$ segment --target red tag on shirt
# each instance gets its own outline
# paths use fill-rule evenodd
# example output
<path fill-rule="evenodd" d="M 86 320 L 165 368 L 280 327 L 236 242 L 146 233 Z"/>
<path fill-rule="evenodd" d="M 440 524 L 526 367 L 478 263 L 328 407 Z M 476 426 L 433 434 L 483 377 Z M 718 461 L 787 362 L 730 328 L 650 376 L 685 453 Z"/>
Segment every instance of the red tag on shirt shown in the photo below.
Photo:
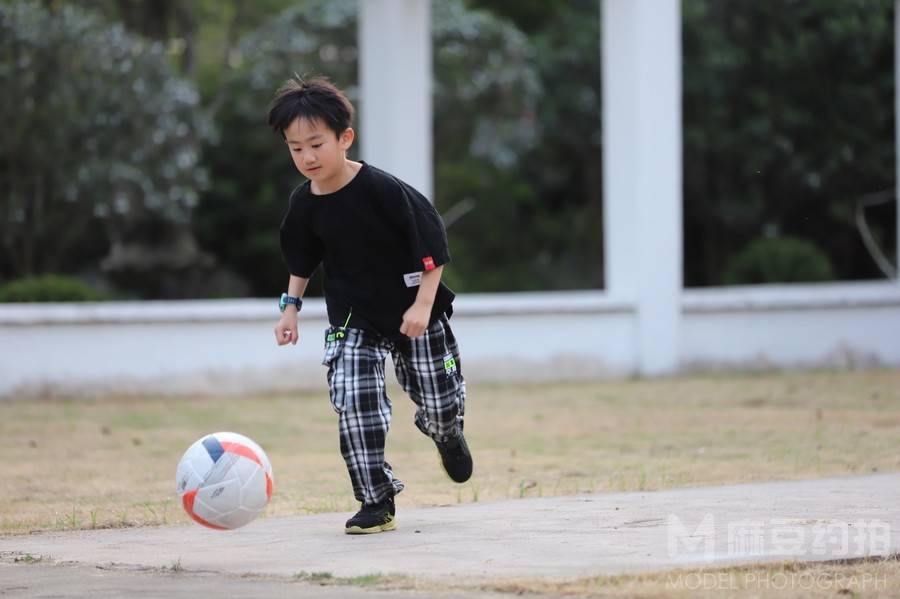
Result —
<path fill-rule="evenodd" d="M 422 261 L 424 265 L 424 270 L 429 271 L 435 269 L 435 265 L 434 262 L 433 257 L 429 256 L 424 258 L 423 257 Z"/>

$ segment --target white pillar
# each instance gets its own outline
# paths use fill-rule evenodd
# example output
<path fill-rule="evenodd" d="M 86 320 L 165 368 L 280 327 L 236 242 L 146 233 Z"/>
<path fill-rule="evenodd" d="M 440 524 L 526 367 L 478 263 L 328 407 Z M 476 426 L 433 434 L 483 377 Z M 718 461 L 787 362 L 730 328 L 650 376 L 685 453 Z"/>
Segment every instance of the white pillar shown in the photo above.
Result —
<path fill-rule="evenodd" d="M 633 300 L 637 306 L 636 361 L 638 374 L 655 375 L 676 372 L 679 366 L 679 326 L 681 314 L 682 267 L 682 128 L 681 103 L 681 23 L 680 0 L 603 0 L 602 12 L 604 223 L 605 276 L 607 293 L 613 297 Z"/>
<path fill-rule="evenodd" d="M 895 0 L 895 15 L 894 30 L 895 52 L 895 159 L 895 201 L 897 210 L 896 219 L 897 238 L 895 280 L 900 285 L 900 0 Z"/>
<path fill-rule="evenodd" d="M 428 197 L 433 198 L 432 129 L 432 66 L 430 0 L 359 0 L 359 26 L 360 130 L 361 158 L 409 183 Z"/>

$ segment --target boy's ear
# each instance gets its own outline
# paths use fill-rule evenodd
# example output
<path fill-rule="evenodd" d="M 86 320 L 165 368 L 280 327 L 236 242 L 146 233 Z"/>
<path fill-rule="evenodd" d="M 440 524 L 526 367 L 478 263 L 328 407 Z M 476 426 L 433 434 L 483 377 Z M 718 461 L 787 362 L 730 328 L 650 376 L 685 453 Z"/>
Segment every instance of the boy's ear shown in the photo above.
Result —
<path fill-rule="evenodd" d="M 343 131 L 339 137 L 339 145 L 342 150 L 346 150 L 350 148 L 355 138 L 355 131 L 349 127 Z"/>

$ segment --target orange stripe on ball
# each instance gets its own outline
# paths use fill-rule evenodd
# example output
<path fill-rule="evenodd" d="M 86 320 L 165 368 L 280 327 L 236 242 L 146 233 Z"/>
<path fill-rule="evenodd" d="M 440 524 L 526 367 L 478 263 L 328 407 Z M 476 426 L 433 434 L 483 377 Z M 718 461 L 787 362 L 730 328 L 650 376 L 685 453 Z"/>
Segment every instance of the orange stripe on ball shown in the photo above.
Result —
<path fill-rule="evenodd" d="M 229 530 L 225 527 L 213 524 L 205 520 L 196 514 L 193 509 L 194 503 L 198 489 L 195 489 L 186 493 L 182 496 L 182 500 L 184 508 L 187 513 L 193 520 L 202 525 L 217 530 Z"/>
<path fill-rule="evenodd" d="M 260 459 L 253 450 L 246 446 L 239 443 L 231 442 L 221 442 L 223 449 L 227 452 L 245 457 L 257 463 L 260 467 L 264 467 Z"/>

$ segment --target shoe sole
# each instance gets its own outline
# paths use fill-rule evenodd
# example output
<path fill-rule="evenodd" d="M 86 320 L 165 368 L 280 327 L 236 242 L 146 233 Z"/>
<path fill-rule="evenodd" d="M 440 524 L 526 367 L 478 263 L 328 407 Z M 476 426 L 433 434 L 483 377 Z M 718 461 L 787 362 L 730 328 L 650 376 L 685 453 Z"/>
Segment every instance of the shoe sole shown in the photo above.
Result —
<path fill-rule="evenodd" d="M 397 528 L 397 523 L 396 518 L 391 518 L 391 520 L 383 524 L 365 528 L 358 526 L 354 526 L 345 528 L 345 534 L 373 534 L 383 532 L 392 531 Z"/>
<path fill-rule="evenodd" d="M 454 482 L 460 484 L 464 483 L 471 479 L 471 474 L 470 474 L 464 478 L 460 479 L 459 478 L 455 478 L 448 472 L 447 472 L 445 468 L 445 473 L 447 474 L 448 478 Z"/>
<path fill-rule="evenodd" d="M 474 471 L 474 464 L 473 466 L 473 470 L 469 472 L 467 476 L 461 480 L 453 477 L 444 465 L 442 459 L 438 455 L 438 463 L 441 468 L 450 479 L 454 482 L 461 484 L 466 482 L 471 479 L 471 477 Z"/>

